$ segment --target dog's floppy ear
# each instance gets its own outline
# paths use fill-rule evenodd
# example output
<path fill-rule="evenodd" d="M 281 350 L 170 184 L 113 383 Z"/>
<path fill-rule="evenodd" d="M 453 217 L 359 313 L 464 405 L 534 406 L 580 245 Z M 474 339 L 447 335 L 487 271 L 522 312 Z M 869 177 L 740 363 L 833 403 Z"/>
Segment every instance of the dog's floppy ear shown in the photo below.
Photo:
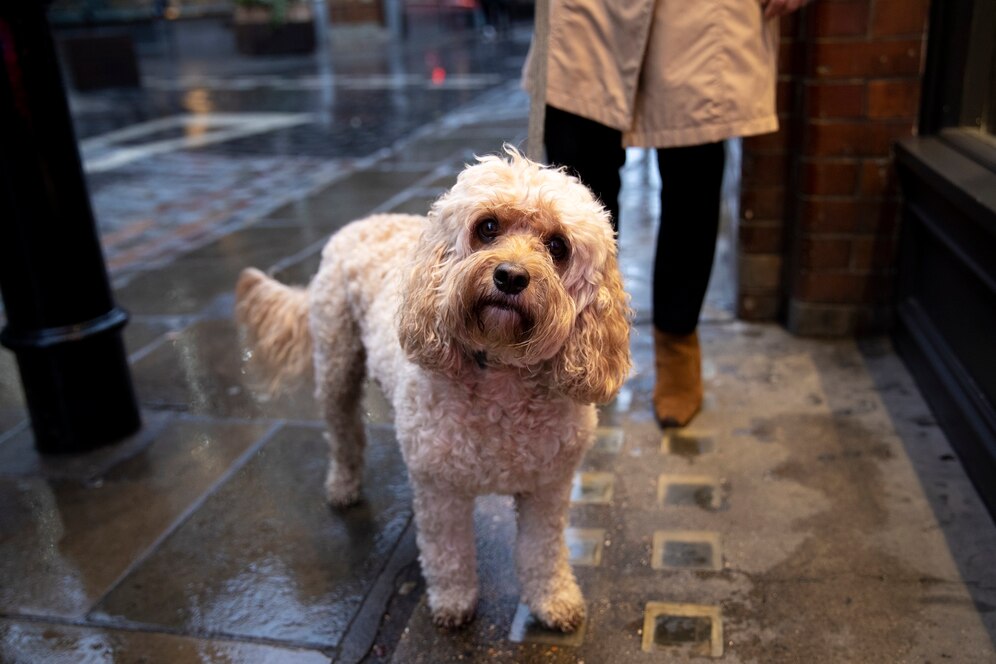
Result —
<path fill-rule="evenodd" d="M 444 331 L 441 301 L 444 274 L 451 248 L 445 242 L 433 242 L 424 237 L 419 243 L 405 281 L 398 317 L 398 333 L 401 346 L 409 359 L 425 369 L 439 371 L 452 375 L 458 373 L 463 365 L 464 359 L 453 339 Z"/>
<path fill-rule="evenodd" d="M 604 404 L 612 400 L 627 378 L 631 364 L 629 342 L 631 312 L 628 295 L 624 291 L 615 254 L 611 252 L 607 257 L 601 283 L 594 298 L 577 316 L 574 327 L 566 343 L 553 362 L 554 385 L 561 391 L 579 402 Z"/>

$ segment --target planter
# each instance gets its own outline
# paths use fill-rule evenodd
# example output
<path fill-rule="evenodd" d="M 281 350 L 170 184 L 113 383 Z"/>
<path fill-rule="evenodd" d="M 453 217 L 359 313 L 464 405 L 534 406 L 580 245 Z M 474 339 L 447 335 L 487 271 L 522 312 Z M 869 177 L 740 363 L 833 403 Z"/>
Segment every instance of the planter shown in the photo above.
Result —
<path fill-rule="evenodd" d="M 305 54 L 313 52 L 315 47 L 315 27 L 310 8 L 306 5 L 294 5 L 288 11 L 284 21 L 277 22 L 269 9 L 258 7 L 236 7 L 233 26 L 237 49 L 240 53 L 251 56 Z"/>

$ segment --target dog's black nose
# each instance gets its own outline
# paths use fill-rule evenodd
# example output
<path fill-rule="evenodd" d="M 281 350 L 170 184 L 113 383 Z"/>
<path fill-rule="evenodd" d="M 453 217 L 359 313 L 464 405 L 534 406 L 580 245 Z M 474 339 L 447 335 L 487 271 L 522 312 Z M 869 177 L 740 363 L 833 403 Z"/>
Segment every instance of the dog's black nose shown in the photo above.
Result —
<path fill-rule="evenodd" d="M 530 279 L 529 273 L 522 267 L 518 265 L 510 263 L 501 263 L 494 269 L 493 279 L 495 286 L 504 293 L 511 295 L 518 294 L 528 286 Z"/>

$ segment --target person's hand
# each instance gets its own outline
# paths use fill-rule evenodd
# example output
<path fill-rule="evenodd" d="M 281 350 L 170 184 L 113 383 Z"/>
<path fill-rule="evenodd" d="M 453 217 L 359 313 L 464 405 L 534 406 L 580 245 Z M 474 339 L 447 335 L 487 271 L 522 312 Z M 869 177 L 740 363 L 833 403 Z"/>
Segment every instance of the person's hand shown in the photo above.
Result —
<path fill-rule="evenodd" d="M 789 14 L 800 8 L 809 2 L 809 0 L 759 0 L 764 12 L 764 17 L 768 19 Z"/>

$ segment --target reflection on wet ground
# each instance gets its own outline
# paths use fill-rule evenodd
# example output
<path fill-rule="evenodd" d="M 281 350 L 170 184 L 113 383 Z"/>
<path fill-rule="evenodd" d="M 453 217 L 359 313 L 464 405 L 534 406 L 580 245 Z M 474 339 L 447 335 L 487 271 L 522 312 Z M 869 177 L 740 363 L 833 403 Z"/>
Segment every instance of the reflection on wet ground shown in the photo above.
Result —
<path fill-rule="evenodd" d="M 637 315 L 632 341 L 635 371 L 615 402 L 602 408 L 598 440 L 576 477 L 567 538 L 571 558 L 589 606 L 583 630 L 569 636 L 545 631 L 520 603 L 511 550 L 516 518 L 509 497 L 484 497 L 476 508 L 481 596 L 476 619 L 463 631 L 437 630 L 430 621 L 418 568 L 408 486 L 391 425 L 391 410 L 375 385 L 363 395 L 369 441 L 364 501 L 347 511 L 330 511 L 323 502 L 324 442 L 310 383 L 271 397 L 243 358 L 232 318 L 233 284 L 240 268 L 253 263 L 292 283 L 310 279 L 326 236 L 353 218 L 382 211 L 423 212 L 473 156 L 525 140 L 527 104 L 516 80 L 529 39 L 525 29 L 492 41 L 434 23 L 405 43 L 391 43 L 375 30 L 340 34 L 329 58 L 244 58 L 233 54 L 225 26 L 174 25 L 167 44 L 143 44 L 143 89 L 71 95 L 79 132 L 97 165 L 87 172 L 119 301 L 134 314 L 125 335 L 146 426 L 129 441 L 77 457 L 41 457 L 34 452 L 12 356 L 0 355 L 0 661 L 301 662 L 638 662 L 721 656 L 727 661 L 800 662 L 993 661 L 996 531 L 909 377 L 886 342 L 818 342 L 790 337 L 779 326 L 737 323 L 731 311 L 736 179 L 728 180 L 722 239 L 701 328 L 708 399 L 693 428 L 664 436 L 653 420 L 650 282 L 657 200 L 653 153 L 631 149 L 624 173 L 620 246 L 621 264 Z M 433 83 L 428 72 L 445 67 L 445 80 Z"/>
<path fill-rule="evenodd" d="M 150 263 L 162 264 L 218 236 L 249 224 L 290 202 L 298 201 L 353 173 L 407 139 L 489 91 L 505 87 L 518 77 L 530 34 L 524 29 L 501 39 L 484 40 L 474 31 L 446 29 L 424 18 L 411 26 L 409 39 L 397 43 L 378 30 L 334 31 L 331 50 L 304 57 L 252 58 L 235 54 L 229 29 L 221 20 L 167 25 L 167 31 L 145 34 L 144 51 L 169 50 L 178 56 L 144 58 L 142 89 L 70 95 L 94 208 L 111 272 L 121 283 Z M 449 156 L 459 146 L 452 145 L 444 155 L 414 155 L 422 163 Z"/>

